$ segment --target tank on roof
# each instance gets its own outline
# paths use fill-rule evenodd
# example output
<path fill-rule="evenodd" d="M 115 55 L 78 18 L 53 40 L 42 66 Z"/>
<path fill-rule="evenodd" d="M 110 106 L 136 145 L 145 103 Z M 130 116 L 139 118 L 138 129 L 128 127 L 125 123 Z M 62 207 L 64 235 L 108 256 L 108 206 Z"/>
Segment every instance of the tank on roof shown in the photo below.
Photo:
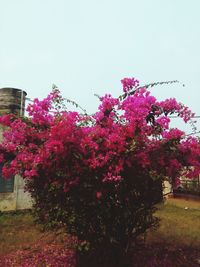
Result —
<path fill-rule="evenodd" d="M 25 100 L 27 93 L 24 91 L 20 89 L 19 89 L 7 87 L 0 89 L 0 115 L 6 114 L 10 114 L 11 113 L 20 116 L 24 115 L 25 105 Z"/>

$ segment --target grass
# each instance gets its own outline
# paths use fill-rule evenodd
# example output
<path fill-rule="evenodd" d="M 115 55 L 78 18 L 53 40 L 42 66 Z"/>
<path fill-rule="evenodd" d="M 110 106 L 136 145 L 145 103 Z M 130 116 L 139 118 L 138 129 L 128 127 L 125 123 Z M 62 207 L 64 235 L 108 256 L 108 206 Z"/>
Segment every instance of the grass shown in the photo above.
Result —
<path fill-rule="evenodd" d="M 28 245 L 38 241 L 39 237 L 40 239 L 41 234 L 38 228 L 34 226 L 33 219 L 31 215 L 32 214 L 7 214 L 3 215 L 3 213 L 0 217 L 0 254 L 6 254 L 15 250 L 18 248 L 23 248 Z"/>
<path fill-rule="evenodd" d="M 169 199 L 166 203 L 159 206 L 159 209 L 156 214 L 161 220 L 159 228 L 154 231 L 150 231 L 147 237 L 147 242 L 152 243 L 164 243 L 167 245 L 174 246 L 187 247 L 200 248 L 200 202 L 196 201 L 191 201 L 179 199 Z"/>
<path fill-rule="evenodd" d="M 200 266 L 200 202 L 181 199 L 168 199 L 165 203 L 159 206 L 156 215 L 161 219 L 160 226 L 155 230 L 148 231 L 146 242 L 143 246 L 136 248 L 132 255 L 134 264 L 130 267 L 159 267 L 185 267 L 189 266 L 194 267 Z M 31 213 L 17 214 L 0 214 L 0 262 L 0 266 L 12 266 L 16 267 L 29 266 L 58 266 L 75 267 L 74 260 L 70 263 L 62 264 L 68 258 L 73 257 L 72 252 L 69 247 L 72 242 L 68 236 L 62 232 L 42 232 L 40 228 L 34 224 Z M 52 265 L 43 264 L 43 265 L 35 263 L 45 260 L 46 254 L 49 258 L 50 253 L 54 259 L 62 257 L 62 262 L 55 261 Z M 6 263 L 1 260 L 9 257 L 10 261 L 6 261 Z"/>
<path fill-rule="evenodd" d="M 47 232 L 42 231 L 40 227 L 35 224 L 31 213 L 16 213 L 12 214 L 0 214 L 0 267 L 60 267 L 60 266 L 67 267 L 75 267 L 75 261 L 74 252 L 71 247 L 74 243 L 73 239 L 60 230 L 56 232 L 51 231 Z"/>
<path fill-rule="evenodd" d="M 62 231 L 56 232 L 46 232 L 42 231 L 41 227 L 40 227 L 34 223 L 33 216 L 29 213 L 9 213 L 7 214 L 1 214 L 0 217 L 0 255 L 6 255 L 19 249 L 25 250 L 29 250 L 37 244 L 39 244 L 42 246 L 46 244 L 59 243 L 63 244 L 66 240 L 66 235 Z"/>

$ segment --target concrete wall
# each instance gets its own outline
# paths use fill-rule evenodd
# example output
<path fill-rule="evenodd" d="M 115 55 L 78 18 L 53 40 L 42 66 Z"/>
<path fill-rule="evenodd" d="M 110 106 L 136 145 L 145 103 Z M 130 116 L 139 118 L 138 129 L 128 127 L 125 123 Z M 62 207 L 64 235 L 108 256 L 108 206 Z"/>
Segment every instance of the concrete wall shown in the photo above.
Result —
<path fill-rule="evenodd" d="M 14 191 L 11 193 L 0 193 L 0 211 L 11 211 L 27 209 L 31 209 L 32 205 L 32 200 L 30 196 L 27 192 L 24 192 L 24 182 L 22 178 L 18 175 L 15 176 L 14 185 Z"/>
<path fill-rule="evenodd" d="M 24 187 L 25 183 L 23 179 L 19 176 L 19 175 L 15 177 L 16 187 L 16 210 L 31 209 L 32 207 L 33 201 L 29 193 L 24 191 Z"/>
<path fill-rule="evenodd" d="M 16 115 L 21 116 L 24 114 L 25 106 L 25 102 L 26 92 L 20 89 L 19 89 L 7 87 L 5 88 L 0 88 L 0 114 L 6 114 L 11 113 Z"/>
<path fill-rule="evenodd" d="M 172 186 L 170 182 L 168 181 L 164 181 L 163 184 L 163 195 L 165 196 L 173 192 Z"/>

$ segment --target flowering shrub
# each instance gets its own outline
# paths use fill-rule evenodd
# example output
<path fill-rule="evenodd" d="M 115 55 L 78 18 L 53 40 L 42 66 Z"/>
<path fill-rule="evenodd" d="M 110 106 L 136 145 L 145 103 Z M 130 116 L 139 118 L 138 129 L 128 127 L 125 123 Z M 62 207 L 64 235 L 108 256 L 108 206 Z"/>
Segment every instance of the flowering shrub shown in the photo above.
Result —
<path fill-rule="evenodd" d="M 156 100 L 145 87 L 140 87 L 138 80 L 131 78 L 126 78 L 121 81 L 125 95 L 122 99 L 115 98 L 108 94 L 100 98 L 101 103 L 95 115 L 89 115 L 66 111 L 64 104 L 64 100 L 57 89 L 53 90 L 48 97 L 41 101 L 37 99 L 26 108 L 30 116 L 22 118 L 17 118 L 12 115 L 1 116 L 0 122 L 9 128 L 4 133 L 4 140 L 0 146 L 1 160 L 4 164 L 3 169 L 3 175 L 8 178 L 12 174 L 20 174 L 27 182 L 27 189 L 35 200 L 35 210 L 39 220 L 47 226 L 65 226 L 68 233 L 76 235 L 80 239 L 81 248 L 101 251 L 102 255 L 111 254 L 116 250 L 123 254 L 127 252 L 131 243 L 139 235 L 158 223 L 153 215 L 155 204 L 161 201 L 163 179 L 168 179 L 174 184 L 182 173 L 188 177 L 196 176 L 200 171 L 200 146 L 197 138 L 191 136 L 187 137 L 184 132 L 174 128 L 170 128 L 170 114 L 177 114 L 187 123 L 194 115 L 189 109 L 172 98 L 161 101 Z"/>

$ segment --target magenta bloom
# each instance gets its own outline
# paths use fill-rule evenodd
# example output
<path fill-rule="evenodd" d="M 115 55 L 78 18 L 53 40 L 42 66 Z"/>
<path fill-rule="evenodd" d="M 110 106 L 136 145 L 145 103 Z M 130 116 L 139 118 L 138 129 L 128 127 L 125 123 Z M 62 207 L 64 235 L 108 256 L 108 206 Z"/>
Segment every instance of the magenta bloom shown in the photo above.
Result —
<path fill-rule="evenodd" d="M 97 193 L 96 191 L 96 198 L 99 199 L 102 197 L 102 192 L 98 191 Z"/>
<path fill-rule="evenodd" d="M 121 80 L 121 82 L 123 86 L 123 91 L 126 92 L 130 91 L 131 89 L 136 88 L 139 86 L 139 81 L 137 79 L 133 78 L 125 78 Z"/>

